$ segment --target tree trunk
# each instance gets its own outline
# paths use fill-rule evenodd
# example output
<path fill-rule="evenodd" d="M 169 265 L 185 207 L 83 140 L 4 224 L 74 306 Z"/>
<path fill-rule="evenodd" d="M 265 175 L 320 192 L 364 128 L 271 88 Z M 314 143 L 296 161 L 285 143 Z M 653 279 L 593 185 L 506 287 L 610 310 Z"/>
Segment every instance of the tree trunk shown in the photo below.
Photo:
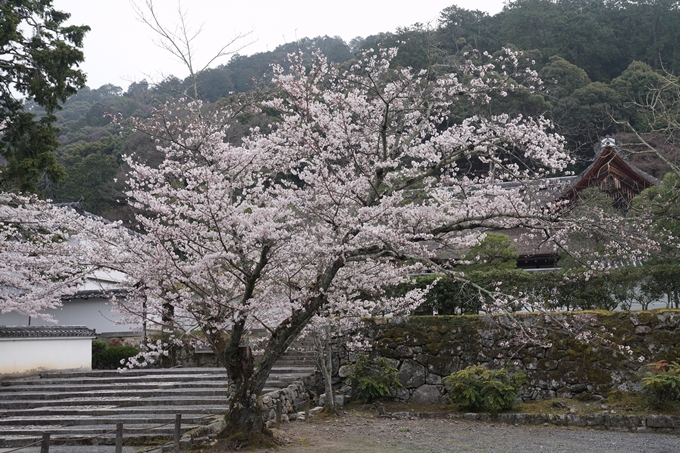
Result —
<path fill-rule="evenodd" d="M 234 324 L 228 341 L 215 339 L 211 343 L 216 353 L 222 356 L 229 380 L 229 413 L 227 417 L 227 425 L 220 435 L 235 449 L 245 445 L 254 446 L 273 446 L 274 442 L 271 433 L 264 423 L 261 410 L 257 400 L 277 359 L 283 354 L 326 300 L 323 293 L 331 284 L 335 275 L 345 262 L 344 256 L 335 260 L 327 269 L 320 281 L 320 294 L 309 299 L 286 320 L 279 325 L 272 333 L 256 370 L 255 368 L 250 347 L 241 344 L 241 340 L 245 340 L 245 319 Z"/>
<path fill-rule="evenodd" d="M 220 437 L 225 438 L 232 449 L 238 449 L 244 446 L 264 446 L 271 447 L 275 445 L 271 433 L 266 427 L 264 422 L 262 410 L 257 400 L 258 393 L 252 392 L 248 385 L 241 385 L 231 397 L 229 401 L 229 412 L 226 419 L 227 424 Z"/>
<path fill-rule="evenodd" d="M 335 398 L 332 386 L 332 354 L 330 330 L 328 326 L 324 326 L 323 331 L 318 331 L 314 333 L 315 337 L 315 346 L 318 364 L 323 377 L 326 397 L 325 404 L 333 414 L 337 414 L 337 409 L 335 403 Z"/>
<path fill-rule="evenodd" d="M 220 437 L 225 439 L 231 449 L 240 449 L 245 446 L 252 447 L 256 446 L 269 447 L 275 446 L 271 432 L 266 428 L 261 407 L 258 403 L 258 397 L 264 386 L 262 379 L 257 379 L 257 375 L 254 371 L 254 363 L 250 346 L 240 346 L 235 354 L 226 354 L 227 369 L 229 377 L 229 411 L 226 417 L 226 428 L 220 433 Z"/>
<path fill-rule="evenodd" d="M 252 447 L 275 447 L 271 431 L 265 425 L 262 409 L 258 403 L 258 398 L 264 387 L 271 370 L 276 361 L 284 352 L 297 335 L 300 330 L 293 330 L 284 335 L 274 335 L 270 340 L 256 370 L 251 348 L 243 345 L 239 339 L 243 337 L 243 324 L 235 326 L 231 333 L 231 337 L 225 349 L 223 357 L 229 380 L 229 412 L 226 417 L 227 425 L 219 436 L 224 438 L 232 449 L 239 449 L 245 446 Z"/>

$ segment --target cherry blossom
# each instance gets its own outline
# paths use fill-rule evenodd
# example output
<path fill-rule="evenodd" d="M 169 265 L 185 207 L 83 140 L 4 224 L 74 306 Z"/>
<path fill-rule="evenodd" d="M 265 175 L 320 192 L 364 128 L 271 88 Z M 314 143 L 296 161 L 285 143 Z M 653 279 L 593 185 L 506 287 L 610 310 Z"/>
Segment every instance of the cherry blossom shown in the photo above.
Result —
<path fill-rule="evenodd" d="M 49 321 L 54 321 L 46 311 L 60 306 L 63 297 L 73 295 L 92 272 L 102 268 L 103 257 L 110 256 L 112 262 L 124 262 L 117 256 L 113 258 L 112 246 L 128 235 L 114 224 L 108 224 L 101 219 L 77 213 L 71 206 L 55 205 L 31 195 L 26 196 L 2 192 L 0 199 L 0 313 L 14 312 L 33 317 L 40 317 Z"/>
<path fill-rule="evenodd" d="M 517 57 L 507 49 L 500 58 L 465 63 L 457 73 L 445 74 L 391 68 L 394 49 L 379 49 L 365 54 L 345 72 L 333 66 L 320 54 L 307 66 L 300 55 L 292 55 L 290 68 L 274 66 L 274 96 L 261 103 L 277 118 L 267 130 L 254 129 L 239 143 L 229 142 L 228 130 L 244 107 L 214 108 L 194 101 L 161 106 L 150 122 L 136 121 L 133 127 L 153 138 L 166 159 L 157 169 L 129 157 L 129 199 L 144 215 L 138 218 L 144 235 L 126 250 L 128 272 L 136 281 L 126 300 L 127 309 L 150 322 L 171 322 L 173 329 L 196 333 L 213 348 L 230 376 L 228 432 L 248 437 L 264 430 L 256 400 L 276 360 L 305 328 L 330 322 L 340 327 L 364 316 L 409 313 L 423 298 L 418 290 L 399 298 L 384 298 L 384 287 L 405 281 L 409 276 L 475 244 L 486 230 L 525 227 L 539 228 L 556 217 L 542 201 L 526 195 L 530 182 L 564 171 L 571 160 L 546 118 L 477 115 L 455 122 L 450 110 L 458 104 L 484 106 L 494 96 L 525 89 L 522 83 L 540 85 L 534 72 L 517 70 Z M 268 332 L 256 367 L 248 333 L 255 328 Z M 505 64 L 502 74 L 494 69 Z"/>
<path fill-rule="evenodd" d="M 367 52 L 345 71 L 330 65 L 320 53 L 310 65 L 294 54 L 289 68 L 274 66 L 273 95 L 259 105 L 233 103 L 220 108 L 182 100 L 158 108 L 150 120 L 133 120 L 132 127 L 150 136 L 166 158 L 155 168 L 128 155 L 129 202 L 139 210 L 140 235 L 33 199 L 9 196 L 2 204 L 0 246 L 11 259 L 0 265 L 3 278 L 3 310 L 20 308 L 31 314 L 57 304 L 60 296 L 74 290 L 87 274 L 103 267 L 126 273 L 128 293 L 120 305 L 129 318 L 172 331 L 172 339 L 152 343 L 135 364 L 144 365 L 163 355 L 167 346 L 191 337 L 212 347 L 229 376 L 228 432 L 238 442 L 265 433 L 257 399 L 276 360 L 306 328 L 347 333 L 365 316 L 410 313 L 423 300 L 424 292 L 415 290 L 401 297 L 386 297 L 385 288 L 406 281 L 409 274 L 435 269 L 462 280 L 466 277 L 450 265 L 489 231 L 519 228 L 560 246 L 571 232 L 586 229 L 590 221 L 610 223 L 605 215 L 571 216 L 568 202 L 547 200 L 537 193 L 544 178 L 564 172 L 571 159 L 546 118 L 475 115 L 456 121 L 451 110 L 457 106 L 484 106 L 494 96 L 542 85 L 533 70 L 518 69 L 518 56 L 507 49 L 497 58 L 478 56 L 453 73 L 391 68 L 394 49 L 379 49 Z M 230 128 L 241 114 L 264 107 L 277 118 L 267 129 L 253 129 L 239 142 L 230 141 Z M 498 294 L 488 312 L 504 313 L 541 303 L 526 297 L 511 299 Z M 518 340 L 534 341 L 538 335 L 531 327 L 515 323 Z M 256 345 L 251 334 L 255 328 L 266 333 Z M 576 335 L 583 331 L 567 325 L 563 329 Z M 252 353 L 256 348 L 261 352 L 257 366 Z M 634 246 L 624 250 L 640 254 Z"/>
<path fill-rule="evenodd" d="M 266 432 L 257 401 L 275 362 L 304 330 L 332 325 L 336 332 L 348 332 L 362 316 L 409 314 L 422 300 L 424 292 L 414 290 L 401 297 L 386 297 L 385 287 L 407 281 L 409 275 L 433 269 L 462 280 L 466 277 L 451 265 L 490 231 L 519 228 L 557 247 L 567 247 L 570 234 L 612 231 L 627 239 L 630 226 L 601 211 L 578 213 L 567 201 L 548 199 L 541 193 L 545 178 L 562 174 L 572 161 L 548 119 L 481 114 L 493 97 L 542 86 L 534 70 L 520 68 L 518 55 L 507 49 L 499 56 L 477 55 L 451 74 L 391 67 L 394 49 L 378 49 L 366 53 L 345 71 L 331 65 L 319 53 L 311 64 L 292 54 L 290 68 L 275 66 L 271 95 L 259 105 L 210 106 L 183 100 L 159 107 L 150 120 L 132 120 L 132 128 L 153 138 L 164 159 L 156 168 L 127 155 L 129 202 L 139 210 L 139 234 L 27 198 L 2 194 L 0 254 L 11 258 L 1 265 L 3 310 L 21 309 L 30 314 L 57 305 L 61 295 L 71 293 L 88 273 L 104 268 L 126 273 L 128 292 L 119 307 L 132 319 L 172 331 L 172 338 L 148 345 L 148 350 L 133 363 L 142 366 L 165 354 L 165 349 L 187 334 L 209 345 L 229 374 L 229 410 L 227 432 L 237 443 Z M 273 111 L 271 127 L 252 130 L 238 142 L 230 140 L 229 129 L 245 111 Z M 509 313 L 520 308 L 541 308 L 541 302 L 526 296 L 513 299 L 494 293 L 489 313 Z M 532 342 L 541 334 L 509 317 L 520 341 Z M 635 260 L 651 247 L 640 234 L 637 243 L 623 250 Z M 616 234 L 606 241 L 604 250 L 622 251 Z M 255 346 L 251 333 L 256 328 L 268 334 Z M 478 113 L 459 120 L 453 112 L 460 108 Z M 583 330 L 564 324 L 564 331 L 576 336 Z M 605 263 L 604 255 L 584 259 Z M 252 350 L 261 350 L 256 366 Z"/>

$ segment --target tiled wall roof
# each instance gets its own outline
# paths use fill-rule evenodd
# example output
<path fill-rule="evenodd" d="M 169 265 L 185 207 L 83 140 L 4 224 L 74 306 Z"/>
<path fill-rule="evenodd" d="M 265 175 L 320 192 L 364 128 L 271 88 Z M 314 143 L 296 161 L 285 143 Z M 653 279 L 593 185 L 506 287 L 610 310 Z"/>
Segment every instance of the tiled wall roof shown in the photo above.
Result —
<path fill-rule="evenodd" d="M 90 329 L 84 326 L 0 326 L 0 338 L 39 338 L 72 337 L 94 337 L 96 334 L 94 329 Z"/>

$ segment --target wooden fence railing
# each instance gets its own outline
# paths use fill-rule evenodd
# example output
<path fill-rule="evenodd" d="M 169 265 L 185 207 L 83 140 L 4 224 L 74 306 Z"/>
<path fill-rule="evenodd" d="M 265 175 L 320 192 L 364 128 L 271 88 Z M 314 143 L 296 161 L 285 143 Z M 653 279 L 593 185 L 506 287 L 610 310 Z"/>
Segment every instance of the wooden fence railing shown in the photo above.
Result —
<path fill-rule="evenodd" d="M 182 418 L 181 414 L 176 414 L 175 421 L 151 427 L 143 428 L 132 428 L 124 429 L 124 424 L 120 422 L 116 424 L 116 430 L 105 432 L 94 436 L 78 438 L 69 438 L 69 442 L 79 442 L 91 440 L 115 433 L 115 453 L 122 453 L 124 434 L 125 433 L 150 431 L 174 423 L 173 444 L 175 453 L 180 453 L 180 448 L 181 428 Z M 42 440 L 4 451 L 4 453 L 10 453 L 19 451 L 31 447 L 39 445 L 41 448 L 40 453 L 49 453 L 49 449 L 51 444 L 51 433 L 45 432 L 43 435 Z M 216 416 L 211 414 L 197 420 Z M 153 447 L 152 450 L 159 448 Z"/>

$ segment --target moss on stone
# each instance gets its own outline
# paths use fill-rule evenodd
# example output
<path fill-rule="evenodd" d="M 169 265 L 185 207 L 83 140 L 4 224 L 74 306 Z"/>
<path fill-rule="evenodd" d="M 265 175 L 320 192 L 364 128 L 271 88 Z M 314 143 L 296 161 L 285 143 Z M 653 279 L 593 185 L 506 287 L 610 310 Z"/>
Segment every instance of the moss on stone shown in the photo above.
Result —
<path fill-rule="evenodd" d="M 568 386 L 575 395 L 585 391 L 605 395 L 613 385 L 612 375 L 616 375 L 619 383 L 622 378 L 632 381 L 640 378 L 642 363 L 628 360 L 628 356 L 617 352 L 616 343 L 630 347 L 636 357 L 643 355 L 650 361 L 661 360 L 676 360 L 680 353 L 680 336 L 676 330 L 680 325 L 680 310 L 658 310 L 649 312 L 615 312 L 595 311 L 559 314 L 563 318 L 574 317 L 574 324 L 582 323 L 587 318 L 596 337 L 594 341 L 587 343 L 579 341 L 560 332 L 561 327 L 555 322 L 544 341 L 553 343 L 552 348 L 534 347 L 512 349 L 512 359 L 527 371 L 530 381 L 542 382 L 540 389 L 533 392 L 537 397 Z M 482 362 L 494 367 L 503 365 L 502 359 L 507 357 L 509 349 L 498 346 L 501 340 L 513 340 L 515 335 L 510 328 L 502 328 L 496 317 L 472 315 L 468 316 L 429 316 L 369 323 L 374 328 L 375 349 L 383 356 L 393 358 L 397 346 L 418 347 L 418 356 L 412 358 L 427 366 L 430 372 L 443 377 L 451 370 Z M 551 321 L 544 316 L 535 314 L 515 314 L 531 325 L 545 326 Z M 597 340 L 597 336 L 605 340 Z"/>
<path fill-rule="evenodd" d="M 540 370 L 549 371 L 556 370 L 558 366 L 559 362 L 557 360 L 545 359 L 540 359 L 538 360 L 537 369 Z"/>
<path fill-rule="evenodd" d="M 429 343 L 424 345 L 423 348 L 423 352 L 428 354 L 437 355 L 441 349 L 443 349 L 447 346 L 443 343 L 441 342 L 437 342 L 435 343 Z"/>

